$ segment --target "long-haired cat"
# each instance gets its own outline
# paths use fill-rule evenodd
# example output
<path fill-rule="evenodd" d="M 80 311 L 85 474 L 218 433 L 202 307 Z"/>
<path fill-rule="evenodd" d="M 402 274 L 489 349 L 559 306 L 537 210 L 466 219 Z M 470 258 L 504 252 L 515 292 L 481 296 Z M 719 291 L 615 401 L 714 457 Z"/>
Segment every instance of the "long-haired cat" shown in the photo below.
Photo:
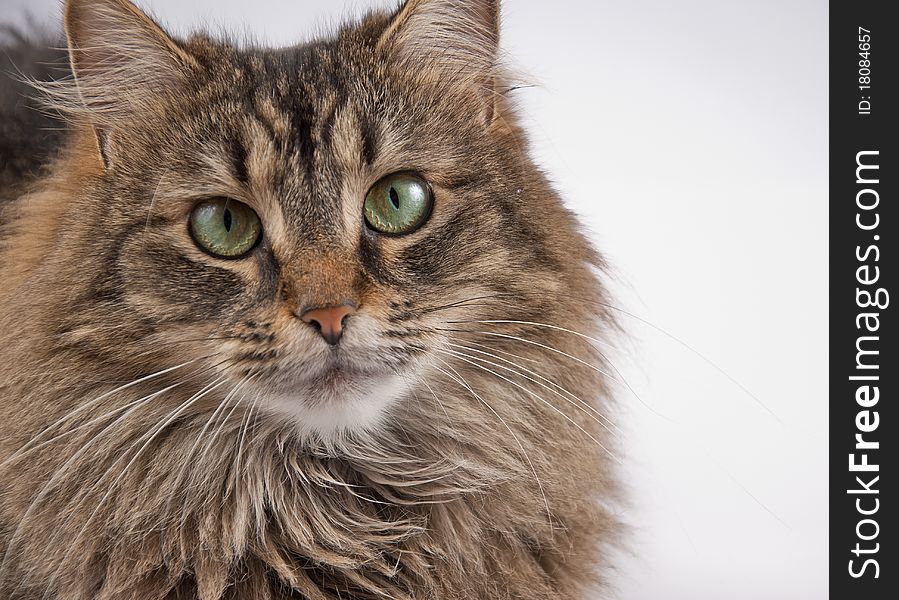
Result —
<path fill-rule="evenodd" d="M 607 586 L 608 551 L 616 538 L 613 430 L 608 414 L 609 372 L 598 344 L 614 326 L 604 307 L 600 259 L 532 159 L 507 97 L 509 85 L 498 61 L 499 0 L 409 0 L 393 13 L 375 12 L 318 41 L 281 49 L 246 47 L 200 35 L 177 41 L 126 0 L 67 0 L 65 20 L 71 75 L 37 84 L 65 130 L 12 94 L 4 95 L 0 223 L 0 598 L 369 599 L 579 599 Z"/>

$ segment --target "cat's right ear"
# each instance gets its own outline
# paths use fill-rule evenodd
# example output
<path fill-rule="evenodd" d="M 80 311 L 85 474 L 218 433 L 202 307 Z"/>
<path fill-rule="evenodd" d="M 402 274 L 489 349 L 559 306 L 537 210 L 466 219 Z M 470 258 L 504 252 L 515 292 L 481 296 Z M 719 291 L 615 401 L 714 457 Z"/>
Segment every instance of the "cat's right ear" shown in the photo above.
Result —
<path fill-rule="evenodd" d="M 80 102 L 95 131 L 98 150 L 104 165 L 109 166 L 110 159 L 109 137 L 123 117 L 139 109 L 156 93 L 173 89 L 196 65 L 196 61 L 149 17 L 127 0 L 67 0 L 65 7 L 65 27 L 68 43 L 70 64 L 77 88 Z"/>

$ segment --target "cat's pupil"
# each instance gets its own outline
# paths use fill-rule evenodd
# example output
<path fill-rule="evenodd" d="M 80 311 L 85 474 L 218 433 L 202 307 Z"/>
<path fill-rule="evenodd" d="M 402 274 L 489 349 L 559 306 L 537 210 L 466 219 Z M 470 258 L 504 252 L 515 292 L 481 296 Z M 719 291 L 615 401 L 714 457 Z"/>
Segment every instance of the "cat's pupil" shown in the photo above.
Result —
<path fill-rule="evenodd" d="M 232 223 L 232 214 L 229 209 L 225 209 L 223 217 L 225 229 L 229 232 L 231 231 Z"/>
<path fill-rule="evenodd" d="M 389 198 L 391 202 L 395 209 L 399 210 L 399 199 L 398 194 L 395 188 L 391 187 L 389 193 Z"/>

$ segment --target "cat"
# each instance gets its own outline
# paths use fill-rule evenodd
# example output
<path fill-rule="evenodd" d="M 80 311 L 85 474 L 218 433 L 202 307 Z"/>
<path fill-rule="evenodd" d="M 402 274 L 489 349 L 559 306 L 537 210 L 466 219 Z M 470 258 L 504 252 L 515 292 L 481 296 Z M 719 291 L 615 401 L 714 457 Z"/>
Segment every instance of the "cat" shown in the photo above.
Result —
<path fill-rule="evenodd" d="M 568 599 L 611 593 L 610 554 L 621 538 L 610 368 L 601 347 L 617 332 L 603 282 L 605 263 L 531 157 L 508 93 L 512 86 L 499 58 L 499 0 L 409 0 L 393 11 L 373 11 L 320 40 L 272 50 L 196 35 L 177 40 L 127 0 L 67 0 L 64 21 L 71 75 L 46 78 L 36 67 L 16 65 L 43 97 L 43 114 L 11 94 L 3 96 L 0 238 L 0 597 L 87 599 Z M 29 60 L 25 38 L 9 41 L 12 60 Z"/>

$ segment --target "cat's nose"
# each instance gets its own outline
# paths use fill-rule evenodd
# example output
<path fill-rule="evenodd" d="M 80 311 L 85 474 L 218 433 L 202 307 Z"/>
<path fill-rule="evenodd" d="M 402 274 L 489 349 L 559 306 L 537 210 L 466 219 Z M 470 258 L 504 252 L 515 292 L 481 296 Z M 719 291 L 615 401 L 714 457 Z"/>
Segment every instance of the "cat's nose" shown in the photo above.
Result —
<path fill-rule="evenodd" d="M 307 310 L 300 316 L 301 320 L 313 327 L 318 331 L 328 344 L 335 345 L 340 341 L 343 333 L 344 322 L 349 316 L 355 312 L 355 307 L 349 303 L 344 304 L 324 307 L 317 307 Z"/>

